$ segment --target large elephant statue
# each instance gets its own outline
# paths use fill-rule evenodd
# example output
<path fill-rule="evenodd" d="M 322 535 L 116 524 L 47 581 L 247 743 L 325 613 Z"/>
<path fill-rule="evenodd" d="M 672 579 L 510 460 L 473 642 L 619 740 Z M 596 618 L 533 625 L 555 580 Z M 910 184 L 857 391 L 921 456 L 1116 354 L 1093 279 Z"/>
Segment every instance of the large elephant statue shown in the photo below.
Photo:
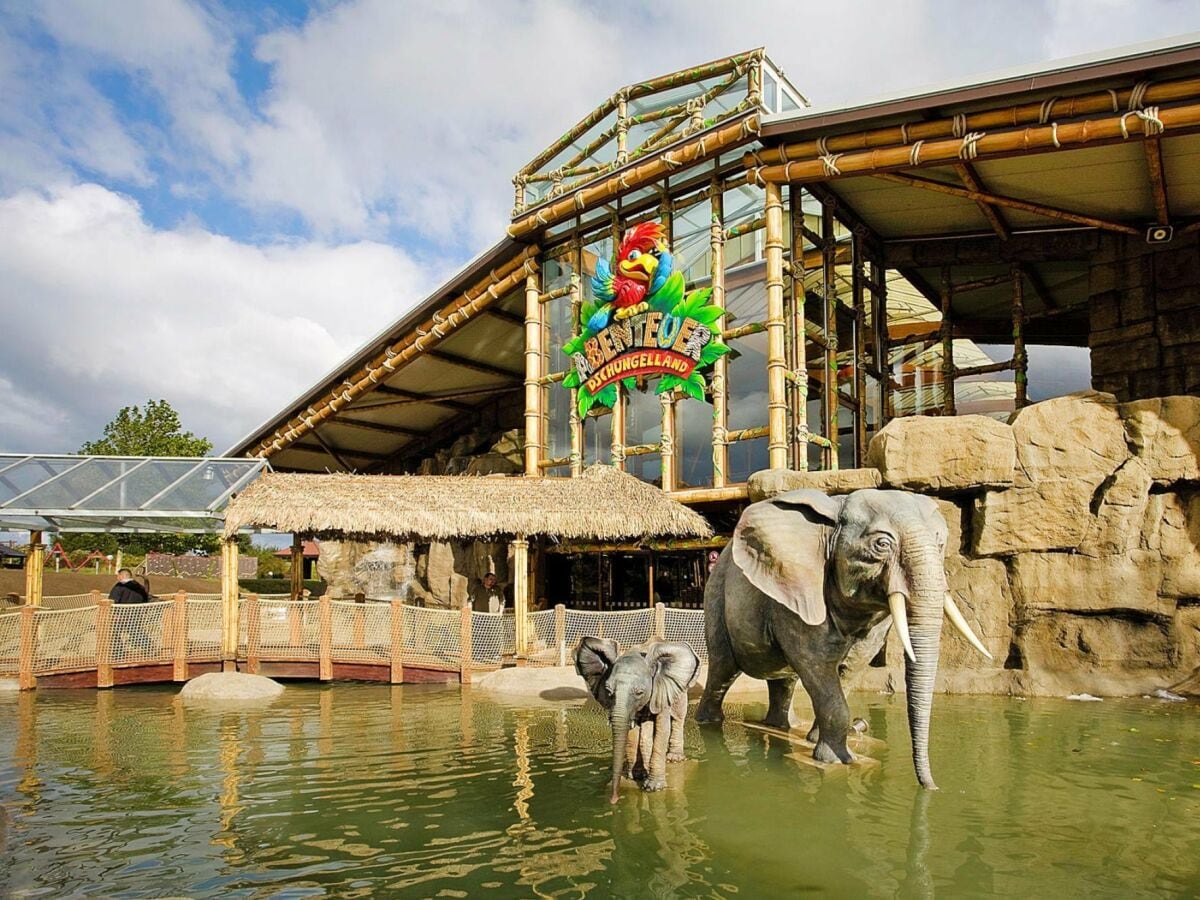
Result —
<path fill-rule="evenodd" d="M 639 761 L 646 772 L 641 787 L 647 791 L 662 790 L 666 784 L 666 762 L 684 759 L 683 732 L 688 700 L 687 690 L 696 680 L 700 664 L 697 655 L 688 644 L 680 642 L 656 642 L 644 649 L 632 648 L 622 655 L 615 641 L 589 636 L 582 639 L 576 651 L 576 670 L 585 680 L 593 696 L 608 712 L 613 736 L 611 802 L 618 802 L 622 777 L 634 777 Z"/>
<path fill-rule="evenodd" d="M 816 720 L 808 738 L 815 743 L 814 758 L 827 764 L 854 760 L 845 742 L 852 722 L 838 669 L 853 645 L 872 633 L 882 633 L 888 616 L 904 648 L 908 713 L 915 770 L 921 786 L 935 791 L 928 755 L 928 734 L 943 615 L 950 620 L 973 646 L 991 658 L 950 597 L 943 560 L 948 528 L 933 499 L 902 491 L 868 489 L 836 497 L 802 488 L 753 504 L 745 510 L 711 574 L 705 593 L 705 616 L 709 666 L 704 694 L 696 714 L 699 722 L 721 721 L 723 697 L 740 672 L 768 681 L 769 707 L 764 724 L 785 729 L 793 726 L 791 707 L 797 677 L 812 700 Z"/>

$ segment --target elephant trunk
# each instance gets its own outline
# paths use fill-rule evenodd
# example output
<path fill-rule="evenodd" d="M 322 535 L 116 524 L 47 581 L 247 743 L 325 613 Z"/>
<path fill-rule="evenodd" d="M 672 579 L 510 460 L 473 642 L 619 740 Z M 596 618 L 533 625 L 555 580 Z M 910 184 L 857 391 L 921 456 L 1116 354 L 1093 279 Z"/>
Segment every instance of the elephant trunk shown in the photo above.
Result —
<path fill-rule="evenodd" d="M 620 700 L 611 713 L 611 722 L 613 746 L 611 791 L 610 796 L 610 803 L 616 804 L 619 799 L 621 782 L 624 772 L 626 763 L 626 751 L 631 721 L 630 715 L 620 709 Z"/>
<path fill-rule="evenodd" d="M 923 787 L 930 790 L 937 789 L 930 770 L 928 751 L 929 726 L 934 686 L 938 665 L 946 583 L 944 564 L 939 547 L 922 524 L 912 523 L 901 535 L 901 562 L 909 587 L 906 609 L 913 658 L 906 657 L 905 677 L 907 694 L 907 706 L 914 766 L 918 780 Z"/>

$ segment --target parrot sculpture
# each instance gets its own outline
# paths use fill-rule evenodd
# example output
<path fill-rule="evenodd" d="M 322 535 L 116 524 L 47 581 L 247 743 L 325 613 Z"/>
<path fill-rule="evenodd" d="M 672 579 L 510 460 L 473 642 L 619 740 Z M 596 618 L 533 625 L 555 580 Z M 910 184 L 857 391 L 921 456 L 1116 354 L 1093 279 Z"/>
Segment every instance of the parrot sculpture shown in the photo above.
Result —
<path fill-rule="evenodd" d="M 649 309 L 649 300 L 666 282 L 672 273 L 673 261 L 662 225 L 656 222 L 644 222 L 627 231 L 615 257 L 615 268 L 605 259 L 598 260 L 592 282 L 595 299 L 599 307 L 586 324 L 593 332 L 605 327 L 614 318 L 623 319 Z"/>

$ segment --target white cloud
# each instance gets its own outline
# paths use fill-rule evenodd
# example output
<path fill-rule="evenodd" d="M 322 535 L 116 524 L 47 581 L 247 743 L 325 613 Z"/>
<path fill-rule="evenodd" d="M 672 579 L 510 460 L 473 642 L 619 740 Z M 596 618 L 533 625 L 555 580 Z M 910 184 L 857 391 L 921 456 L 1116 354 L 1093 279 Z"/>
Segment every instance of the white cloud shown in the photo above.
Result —
<path fill-rule="evenodd" d="M 430 280 L 401 250 L 365 241 L 336 247 L 315 243 L 248 246 L 198 229 L 155 230 L 144 221 L 136 202 L 90 183 L 45 193 L 25 192 L 0 200 L 0 305 L 7 313 L 0 379 L 8 407 L 0 417 L 0 450 L 71 450 L 95 435 L 119 407 L 163 396 L 180 410 L 186 427 L 213 440 L 219 451 L 266 417 L 422 296 Z"/>

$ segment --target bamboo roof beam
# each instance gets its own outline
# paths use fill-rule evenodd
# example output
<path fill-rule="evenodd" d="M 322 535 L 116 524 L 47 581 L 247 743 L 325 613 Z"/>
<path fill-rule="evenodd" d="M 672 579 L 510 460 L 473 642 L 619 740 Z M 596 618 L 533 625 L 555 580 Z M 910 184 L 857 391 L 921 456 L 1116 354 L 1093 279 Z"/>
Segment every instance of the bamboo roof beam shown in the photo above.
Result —
<path fill-rule="evenodd" d="M 746 154 L 743 161 L 747 167 L 766 166 L 808 159 L 817 159 L 822 155 L 842 153 L 903 145 L 906 149 L 916 142 L 952 137 L 958 138 L 970 132 L 1036 124 L 1102 113 L 1118 114 L 1127 110 L 1200 98 L 1200 77 L 1156 83 L 1143 82 L 1128 89 L 1095 91 L 1090 93 L 953 116 L 935 120 L 914 122 L 787 144 Z"/>
<path fill-rule="evenodd" d="M 252 452 L 255 456 L 268 457 L 290 444 L 391 377 L 399 369 L 430 349 L 524 280 L 527 274 L 537 271 L 537 247 L 532 245 L 495 270 L 457 298 L 437 311 L 420 325 L 410 330 L 343 383 L 331 389 L 324 399 L 315 403 L 277 429 Z"/>
<path fill-rule="evenodd" d="M 1157 219 L 1157 225 L 1169 225 L 1170 217 L 1166 180 L 1161 148 L 1161 139 L 1156 136 L 1146 138 L 1143 144 Z"/>
<path fill-rule="evenodd" d="M 418 437 L 423 436 L 424 432 L 408 428 L 363 420 L 348 418 L 344 414 L 326 419 L 326 424 L 372 431 L 386 434 L 399 435 L 409 437 Z"/>
<path fill-rule="evenodd" d="M 1200 102 L 1174 107 L 1141 109 L 1102 118 L 993 132 L 969 132 L 958 138 L 924 141 L 914 144 L 827 155 L 821 158 L 761 166 L 753 170 L 759 181 L 804 184 L 857 175 L 881 173 L 951 163 L 961 159 L 966 160 L 1010 157 L 1032 152 L 1114 142 L 1197 128 L 1200 124 Z"/>
<path fill-rule="evenodd" d="M 874 176 L 882 180 L 969 200 L 986 202 L 992 205 L 1020 210 L 1050 218 L 1124 234 L 1142 235 L 1141 229 L 1121 223 L 1114 222 L 1016 198 L 967 189 L 921 177 L 891 173 L 881 173 Z"/>
<path fill-rule="evenodd" d="M 443 350 L 430 350 L 425 353 L 427 357 L 439 360 L 455 366 L 479 373 L 505 378 L 518 379 L 523 378 L 523 373 L 497 366 Z"/>
<path fill-rule="evenodd" d="M 474 412 L 477 407 L 457 401 L 465 398 L 489 396 L 494 394 L 510 392 L 517 388 L 512 385 L 493 386 L 469 390 L 447 392 L 443 394 L 426 394 L 398 390 L 386 385 L 380 385 L 373 390 L 378 393 L 397 397 L 395 399 L 357 405 L 351 408 L 355 412 L 400 406 L 427 404 L 453 409 L 460 412 Z"/>
<path fill-rule="evenodd" d="M 998 237 L 1003 241 L 1008 240 L 1011 232 L 1003 218 L 993 206 L 981 200 L 976 200 L 976 204 Z M 973 167 L 967 162 L 960 162 L 955 164 L 954 168 L 963 184 L 967 189 L 982 193 L 984 189 Z"/>

